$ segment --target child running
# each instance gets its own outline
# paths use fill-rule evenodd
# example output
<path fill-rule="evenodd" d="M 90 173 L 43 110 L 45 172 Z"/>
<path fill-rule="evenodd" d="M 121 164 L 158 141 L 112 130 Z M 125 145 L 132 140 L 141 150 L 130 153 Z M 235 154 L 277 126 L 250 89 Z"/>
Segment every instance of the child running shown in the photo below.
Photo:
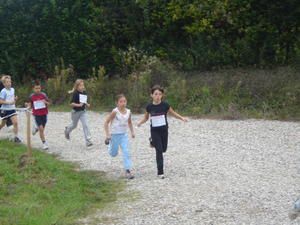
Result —
<path fill-rule="evenodd" d="M 38 131 L 43 145 L 43 150 L 47 150 L 49 148 L 45 138 L 45 134 L 44 133 L 47 121 L 48 109 L 49 103 L 50 105 L 48 98 L 46 94 L 42 92 L 42 88 L 40 83 L 36 81 L 33 87 L 33 92 L 31 95 L 30 94 L 28 107 L 32 108 L 32 113 L 34 117 L 35 123 L 36 126 L 33 126 L 32 134 L 35 135 Z"/>
<path fill-rule="evenodd" d="M 188 120 L 177 113 L 172 109 L 168 103 L 162 100 L 163 99 L 164 89 L 159 86 L 160 85 L 155 85 L 151 90 L 152 103 L 147 105 L 145 114 L 143 119 L 139 122 L 137 126 L 140 126 L 148 120 L 150 115 L 151 127 L 151 132 L 150 145 L 154 147 L 156 151 L 156 155 L 157 169 L 158 170 L 157 174 L 159 178 L 163 179 L 165 178 L 164 173 L 164 164 L 163 153 L 167 152 L 168 140 L 168 127 L 167 114 L 170 114 L 176 118 L 181 120 L 187 123 Z"/>
<path fill-rule="evenodd" d="M 12 84 L 10 76 L 6 76 L 3 80 L 3 82 L 4 88 L 1 90 L 0 95 L 0 100 L 2 115 L 1 114 L 2 120 L 2 121 L 0 125 L 0 129 L 1 129 L 5 126 L 7 119 L 11 119 L 13 125 L 14 141 L 14 142 L 18 143 L 22 142 L 18 136 L 18 119 L 17 114 L 15 108 L 16 108 L 15 103 L 17 101 L 17 97 L 15 95 L 15 89 L 11 87 Z"/>
<path fill-rule="evenodd" d="M 3 82 L 4 84 L 4 81 L 6 77 L 11 78 L 9 75 L 3 74 L 1 75 L 0 86 L 0 91 L 5 88 Z M 12 126 L 12 122 L 10 118 L 9 117 L 6 121 L 6 124 L 7 128 L 13 127 Z M 0 107 L 1 109 L 1 105 L 0 103 Z"/>
<path fill-rule="evenodd" d="M 135 138 L 131 117 L 131 111 L 126 108 L 127 102 L 126 98 L 123 94 L 119 94 L 116 99 L 116 104 L 117 106 L 111 113 L 107 118 L 104 125 L 106 136 L 105 144 L 107 144 L 109 153 L 112 157 L 116 157 L 118 154 L 119 147 L 121 147 L 122 151 L 124 167 L 125 169 L 127 179 L 133 179 L 134 177 L 131 171 L 132 167 L 132 164 L 129 152 L 128 145 L 128 136 L 127 132 L 128 128 L 130 129 L 132 138 Z M 109 133 L 109 123 L 111 130 Z"/>
<path fill-rule="evenodd" d="M 90 107 L 90 105 L 87 100 L 88 96 L 85 90 L 84 81 L 81 79 L 77 79 L 74 84 L 74 85 L 73 89 L 68 93 L 73 94 L 71 101 L 72 110 L 71 115 L 72 123 L 71 121 L 70 125 L 65 128 L 65 135 L 66 139 L 70 140 L 70 133 L 77 127 L 79 120 L 81 121 L 84 133 L 84 135 L 87 148 L 93 145 L 91 141 L 91 135 L 88 127 L 87 120 L 86 111 L 86 107 Z"/>

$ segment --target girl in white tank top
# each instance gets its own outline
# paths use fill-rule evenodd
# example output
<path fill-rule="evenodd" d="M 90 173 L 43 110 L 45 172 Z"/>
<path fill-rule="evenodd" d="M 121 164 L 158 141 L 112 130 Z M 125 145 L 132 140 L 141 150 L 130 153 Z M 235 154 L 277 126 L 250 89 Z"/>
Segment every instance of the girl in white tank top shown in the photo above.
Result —
<path fill-rule="evenodd" d="M 120 111 L 117 106 L 112 112 L 115 113 L 115 117 L 111 122 L 111 134 L 118 134 L 127 133 L 127 130 L 129 126 L 128 123 L 129 117 L 130 119 L 131 114 L 130 110 L 126 108 L 125 107 L 124 112 L 120 112 Z"/>
<path fill-rule="evenodd" d="M 136 137 L 135 136 L 132 123 L 131 116 L 131 111 L 126 108 L 127 102 L 125 95 L 117 95 L 117 106 L 110 114 L 107 118 L 104 125 L 106 136 L 105 144 L 107 144 L 109 153 L 112 157 L 116 157 L 120 148 L 122 149 L 122 153 L 125 172 L 128 179 L 133 179 L 134 177 L 132 174 L 132 164 L 130 156 L 128 147 L 129 143 L 127 131 L 130 129 L 132 138 Z"/>

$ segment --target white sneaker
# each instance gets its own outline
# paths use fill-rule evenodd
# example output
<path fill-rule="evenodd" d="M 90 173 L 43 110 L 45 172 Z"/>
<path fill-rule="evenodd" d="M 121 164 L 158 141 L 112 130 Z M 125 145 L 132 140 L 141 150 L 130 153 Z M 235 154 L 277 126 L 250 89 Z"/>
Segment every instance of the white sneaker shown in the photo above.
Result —
<path fill-rule="evenodd" d="M 160 174 L 162 175 L 158 175 L 158 178 L 162 179 L 166 179 L 165 178 L 164 174 Z"/>
<path fill-rule="evenodd" d="M 33 137 L 38 131 L 38 128 L 37 128 L 33 126 L 32 129 L 32 133 Z"/>
<path fill-rule="evenodd" d="M 43 146 L 42 149 L 45 150 L 49 149 L 48 144 L 47 146 L 47 142 L 45 142 L 44 144 L 43 142 Z"/>

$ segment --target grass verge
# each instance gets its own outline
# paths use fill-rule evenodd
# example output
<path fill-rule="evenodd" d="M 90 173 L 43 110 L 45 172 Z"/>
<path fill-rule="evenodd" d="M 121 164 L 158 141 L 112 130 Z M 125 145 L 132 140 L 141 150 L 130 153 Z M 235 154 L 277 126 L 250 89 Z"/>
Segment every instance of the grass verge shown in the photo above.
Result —
<path fill-rule="evenodd" d="M 1 140 L 0 145 L 0 225 L 7 225 L 13 224 L 32 225 L 55 224 L 57 225 L 77 224 L 77 220 L 91 213 L 96 209 L 103 208 L 107 204 L 116 200 L 116 194 L 123 189 L 124 185 L 121 181 L 112 181 L 105 178 L 101 172 L 91 171 L 77 171 L 75 165 L 67 162 L 63 162 L 56 159 L 52 156 L 38 151 L 34 151 L 34 163 L 21 168 L 20 163 L 20 157 L 26 150 L 25 146 L 15 144 Z"/>

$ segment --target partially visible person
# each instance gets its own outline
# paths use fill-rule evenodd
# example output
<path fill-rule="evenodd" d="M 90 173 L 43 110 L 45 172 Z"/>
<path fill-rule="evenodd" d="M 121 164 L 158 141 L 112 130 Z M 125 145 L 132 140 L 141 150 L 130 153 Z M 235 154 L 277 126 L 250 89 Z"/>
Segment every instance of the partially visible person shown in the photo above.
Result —
<path fill-rule="evenodd" d="M 5 88 L 3 82 L 4 81 L 6 77 L 11 78 L 9 75 L 3 74 L 1 75 L 0 84 L 0 91 Z M 9 117 L 6 121 L 6 125 L 8 128 L 12 126 L 12 122 L 10 118 Z M 0 116 L 2 117 L 2 112 Z M 0 103 L 0 107 L 1 109 L 1 105 Z"/>
<path fill-rule="evenodd" d="M 21 140 L 18 136 L 18 119 L 17 114 L 15 108 L 16 108 L 15 104 L 17 100 L 17 98 L 15 95 L 15 89 L 11 87 L 12 83 L 11 78 L 7 76 L 8 77 L 5 77 L 3 81 L 4 87 L 1 91 L 0 94 L 0 100 L 2 115 L 1 117 L 2 121 L 0 125 L 0 129 L 2 129 L 5 125 L 8 119 L 11 119 L 13 125 L 14 141 L 15 142 L 20 144 Z"/>

